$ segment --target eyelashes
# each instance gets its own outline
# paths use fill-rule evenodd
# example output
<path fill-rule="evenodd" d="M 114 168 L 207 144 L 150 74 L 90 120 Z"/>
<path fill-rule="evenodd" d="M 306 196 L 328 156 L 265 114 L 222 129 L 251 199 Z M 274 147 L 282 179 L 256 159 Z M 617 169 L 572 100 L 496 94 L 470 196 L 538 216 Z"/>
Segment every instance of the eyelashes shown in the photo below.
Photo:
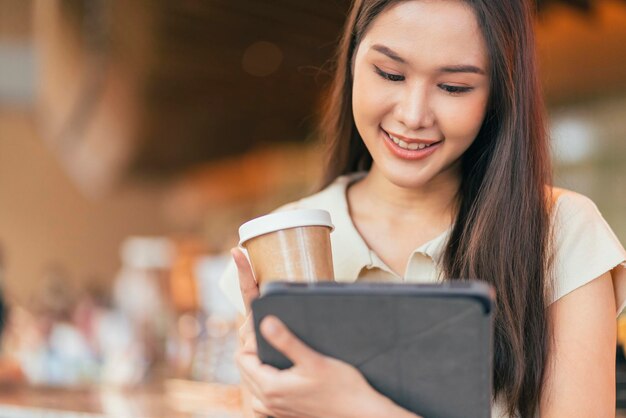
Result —
<path fill-rule="evenodd" d="M 438 86 L 443 90 L 451 94 L 456 95 L 468 92 L 474 89 L 471 87 L 462 87 L 442 84 Z"/>
<path fill-rule="evenodd" d="M 395 82 L 399 81 L 403 81 L 405 79 L 404 76 L 388 73 L 382 70 L 378 67 L 374 65 L 375 72 L 381 76 L 384 79 Z"/>
<path fill-rule="evenodd" d="M 438 87 L 442 90 L 449 94 L 454 96 L 469 92 L 473 90 L 473 87 L 469 87 L 455 86 L 443 84 L 439 84 Z M 400 82 L 405 80 L 405 76 L 385 72 L 375 65 L 374 66 L 374 71 L 381 77 L 385 80 L 393 82 Z"/>

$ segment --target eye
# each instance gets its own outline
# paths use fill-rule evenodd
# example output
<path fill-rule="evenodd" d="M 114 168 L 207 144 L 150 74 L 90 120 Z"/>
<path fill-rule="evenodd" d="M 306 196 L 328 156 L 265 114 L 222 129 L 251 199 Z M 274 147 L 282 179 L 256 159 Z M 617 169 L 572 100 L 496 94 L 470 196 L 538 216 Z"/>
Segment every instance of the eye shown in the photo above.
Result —
<path fill-rule="evenodd" d="M 374 64 L 374 68 L 375 72 L 383 78 L 389 81 L 396 82 L 402 81 L 406 78 L 404 76 L 395 74 L 388 73 L 382 70 Z"/>
<path fill-rule="evenodd" d="M 473 90 L 473 87 L 468 87 L 454 86 L 442 84 L 438 86 L 446 92 L 451 95 L 456 96 L 466 93 Z"/>

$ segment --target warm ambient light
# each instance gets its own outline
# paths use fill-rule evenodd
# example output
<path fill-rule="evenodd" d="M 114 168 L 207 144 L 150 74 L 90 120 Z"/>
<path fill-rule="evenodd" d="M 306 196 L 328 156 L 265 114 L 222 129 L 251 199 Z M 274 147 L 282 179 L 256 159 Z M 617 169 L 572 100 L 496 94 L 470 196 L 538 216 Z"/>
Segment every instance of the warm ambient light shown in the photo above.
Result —
<path fill-rule="evenodd" d="M 556 161 L 563 164 L 575 164 L 589 159 L 593 154 L 598 144 L 593 145 L 593 139 L 594 135 L 593 128 L 587 121 L 579 117 L 555 117 L 552 122 L 551 133 L 553 152 Z"/>
<path fill-rule="evenodd" d="M 275 72 L 281 65 L 283 58 L 283 54 L 279 47 L 273 43 L 264 41 L 252 43 L 245 51 L 242 58 L 242 66 L 245 71 L 253 76 L 262 77 L 268 76 Z"/>

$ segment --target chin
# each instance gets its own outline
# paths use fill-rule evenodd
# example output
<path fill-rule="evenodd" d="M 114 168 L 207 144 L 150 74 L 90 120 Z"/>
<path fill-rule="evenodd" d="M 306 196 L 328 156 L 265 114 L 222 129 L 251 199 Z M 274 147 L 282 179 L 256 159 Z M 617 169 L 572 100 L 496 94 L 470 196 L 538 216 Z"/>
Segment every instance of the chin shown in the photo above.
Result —
<path fill-rule="evenodd" d="M 427 185 L 429 183 L 426 181 L 422 181 L 419 179 L 398 179 L 394 181 L 391 182 L 396 186 L 405 189 L 411 190 L 415 190 L 420 189 Z"/>
<path fill-rule="evenodd" d="M 432 176 L 423 172 L 416 173 L 411 170 L 399 170 L 381 170 L 383 175 L 389 182 L 398 187 L 408 189 L 418 189 L 424 187 L 432 180 Z"/>

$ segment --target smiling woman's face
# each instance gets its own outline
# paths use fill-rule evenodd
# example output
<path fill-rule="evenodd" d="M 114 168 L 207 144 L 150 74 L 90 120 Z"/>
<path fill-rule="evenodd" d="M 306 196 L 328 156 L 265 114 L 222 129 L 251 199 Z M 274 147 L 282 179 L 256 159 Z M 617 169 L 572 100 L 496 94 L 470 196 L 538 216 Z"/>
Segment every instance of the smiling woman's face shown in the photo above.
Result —
<path fill-rule="evenodd" d="M 372 22 L 358 48 L 354 61 L 352 105 L 356 126 L 373 159 L 372 171 L 378 172 L 395 185 L 408 188 L 418 188 L 443 181 L 458 180 L 460 158 L 476 137 L 485 115 L 489 92 L 488 66 L 489 62 L 485 42 L 471 7 L 458 0 L 409 0 L 390 6 Z"/>

